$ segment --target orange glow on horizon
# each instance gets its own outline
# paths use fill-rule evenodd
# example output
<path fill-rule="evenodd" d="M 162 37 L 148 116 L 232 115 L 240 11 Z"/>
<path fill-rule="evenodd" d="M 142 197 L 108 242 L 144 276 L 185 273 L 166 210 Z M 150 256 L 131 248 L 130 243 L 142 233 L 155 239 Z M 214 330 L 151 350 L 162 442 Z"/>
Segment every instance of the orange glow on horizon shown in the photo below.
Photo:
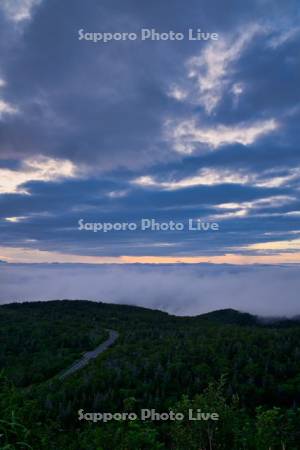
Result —
<path fill-rule="evenodd" d="M 122 262 L 125 263 L 164 264 L 173 264 L 180 263 L 191 264 L 202 263 L 225 264 L 243 265 L 252 264 L 279 264 L 288 263 L 295 264 L 300 263 L 300 253 L 278 253 L 280 254 L 268 255 L 253 255 L 229 254 L 210 256 L 203 256 L 179 257 L 173 256 L 169 257 L 161 256 L 122 256 Z"/>
<path fill-rule="evenodd" d="M 47 263 L 70 263 L 93 264 L 184 264 L 210 263 L 215 264 L 232 264 L 236 265 L 259 264 L 300 264 L 300 252 L 285 252 L 270 254 L 251 254 L 229 253 L 221 255 L 203 256 L 151 256 L 147 255 L 141 256 L 124 255 L 120 256 L 98 256 L 80 255 L 46 251 L 37 249 L 8 247 L 0 247 L 0 260 L 10 263 L 34 263 L 38 264 Z"/>

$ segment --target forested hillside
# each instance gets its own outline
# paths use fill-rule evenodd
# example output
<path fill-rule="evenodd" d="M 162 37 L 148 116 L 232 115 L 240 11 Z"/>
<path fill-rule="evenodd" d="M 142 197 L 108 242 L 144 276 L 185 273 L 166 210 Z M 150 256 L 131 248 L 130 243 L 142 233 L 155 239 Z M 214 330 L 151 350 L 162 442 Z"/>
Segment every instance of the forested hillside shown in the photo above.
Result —
<path fill-rule="evenodd" d="M 253 316 L 230 310 L 224 310 L 196 317 L 175 317 L 162 312 L 137 307 L 78 301 L 55 301 L 5 305 L 0 308 L 1 340 L 0 364 L 2 369 L 0 397 L 0 448 L 5 450 L 31 448 L 35 450 L 129 450 L 148 449 L 209 450 L 213 449 L 236 450 L 298 450 L 300 445 L 300 325 L 298 321 L 263 322 Z M 115 344 L 84 368 L 64 380 L 56 376 L 84 352 L 95 347 L 107 338 L 107 329 L 118 330 L 119 336 Z M 98 422 L 79 420 L 78 410 L 89 412 L 132 412 L 137 414 L 138 420 Z M 154 409 L 158 412 L 174 411 L 184 413 L 184 420 L 140 420 L 140 411 L 145 408 Z M 188 420 L 188 409 L 217 413 L 220 420 Z"/>

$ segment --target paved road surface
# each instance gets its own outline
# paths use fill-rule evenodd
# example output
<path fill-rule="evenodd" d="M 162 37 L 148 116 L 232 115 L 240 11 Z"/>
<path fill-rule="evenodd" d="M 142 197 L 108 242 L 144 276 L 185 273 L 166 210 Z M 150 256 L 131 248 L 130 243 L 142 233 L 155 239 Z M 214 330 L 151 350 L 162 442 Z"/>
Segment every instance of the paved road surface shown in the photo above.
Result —
<path fill-rule="evenodd" d="M 108 330 L 109 332 L 109 338 L 92 351 L 85 353 L 81 359 L 75 362 L 66 370 L 58 377 L 61 379 L 63 379 L 67 377 L 85 366 L 89 363 L 91 359 L 95 359 L 96 358 L 102 353 L 106 350 L 115 342 L 119 335 L 118 331 L 112 330 Z"/>

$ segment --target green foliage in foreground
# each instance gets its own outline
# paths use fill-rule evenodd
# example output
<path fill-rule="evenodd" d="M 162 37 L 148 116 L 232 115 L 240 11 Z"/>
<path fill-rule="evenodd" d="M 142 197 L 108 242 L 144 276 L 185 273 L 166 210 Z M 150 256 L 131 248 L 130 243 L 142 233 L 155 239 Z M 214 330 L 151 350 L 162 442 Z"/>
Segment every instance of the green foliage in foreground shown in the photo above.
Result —
<path fill-rule="evenodd" d="M 3 342 L 1 363 L 3 368 L 0 387 L 0 449 L 67 450 L 137 450 L 147 449 L 206 450 L 300 450 L 300 328 L 297 322 L 262 326 L 251 316 L 228 311 L 192 318 L 177 318 L 161 312 L 125 306 L 66 301 L 4 306 L 0 308 L 0 322 L 6 327 L 0 338 Z M 139 417 L 141 408 L 153 408 L 158 412 L 174 411 L 184 413 L 184 419 L 175 421 L 129 421 L 91 422 L 78 420 L 78 410 L 82 409 L 86 412 L 135 412 Z M 82 351 L 90 349 L 106 337 L 105 328 L 117 329 L 121 335 L 114 346 L 83 369 L 62 382 L 55 375 Z M 189 409 L 219 413 L 220 421 L 207 420 L 191 421 L 187 419 Z M 61 353 L 54 349 L 63 349 L 64 359 Z M 38 376 L 32 372 L 36 366 Z"/>

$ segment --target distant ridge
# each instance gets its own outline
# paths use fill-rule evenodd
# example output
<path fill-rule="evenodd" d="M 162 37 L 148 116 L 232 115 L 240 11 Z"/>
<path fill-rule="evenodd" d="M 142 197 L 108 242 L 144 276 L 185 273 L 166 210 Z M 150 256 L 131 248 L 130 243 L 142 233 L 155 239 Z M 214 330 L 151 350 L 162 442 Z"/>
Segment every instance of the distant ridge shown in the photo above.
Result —
<path fill-rule="evenodd" d="M 236 325 L 257 325 L 259 321 L 258 317 L 253 315 L 228 308 L 229 309 L 223 309 L 214 311 L 197 316 L 198 318 L 221 324 Z"/>
<path fill-rule="evenodd" d="M 130 316 L 135 315 L 142 320 L 146 317 L 156 317 L 156 319 L 171 320 L 193 324 L 198 322 L 206 324 L 209 323 L 217 325 L 232 325 L 249 326 L 272 327 L 277 327 L 275 328 L 298 326 L 300 325 L 300 314 L 291 318 L 281 317 L 263 317 L 229 308 L 217 310 L 199 315 L 191 316 L 179 316 L 157 309 L 147 308 L 142 306 L 123 304 L 109 303 L 86 300 L 54 300 L 42 301 L 9 303 L 0 305 L 0 310 L 21 309 L 32 311 L 39 309 L 43 305 L 47 305 L 51 308 L 56 309 L 66 310 L 70 308 L 81 309 L 88 307 L 96 311 L 100 310 L 112 316 L 121 314 Z"/>

